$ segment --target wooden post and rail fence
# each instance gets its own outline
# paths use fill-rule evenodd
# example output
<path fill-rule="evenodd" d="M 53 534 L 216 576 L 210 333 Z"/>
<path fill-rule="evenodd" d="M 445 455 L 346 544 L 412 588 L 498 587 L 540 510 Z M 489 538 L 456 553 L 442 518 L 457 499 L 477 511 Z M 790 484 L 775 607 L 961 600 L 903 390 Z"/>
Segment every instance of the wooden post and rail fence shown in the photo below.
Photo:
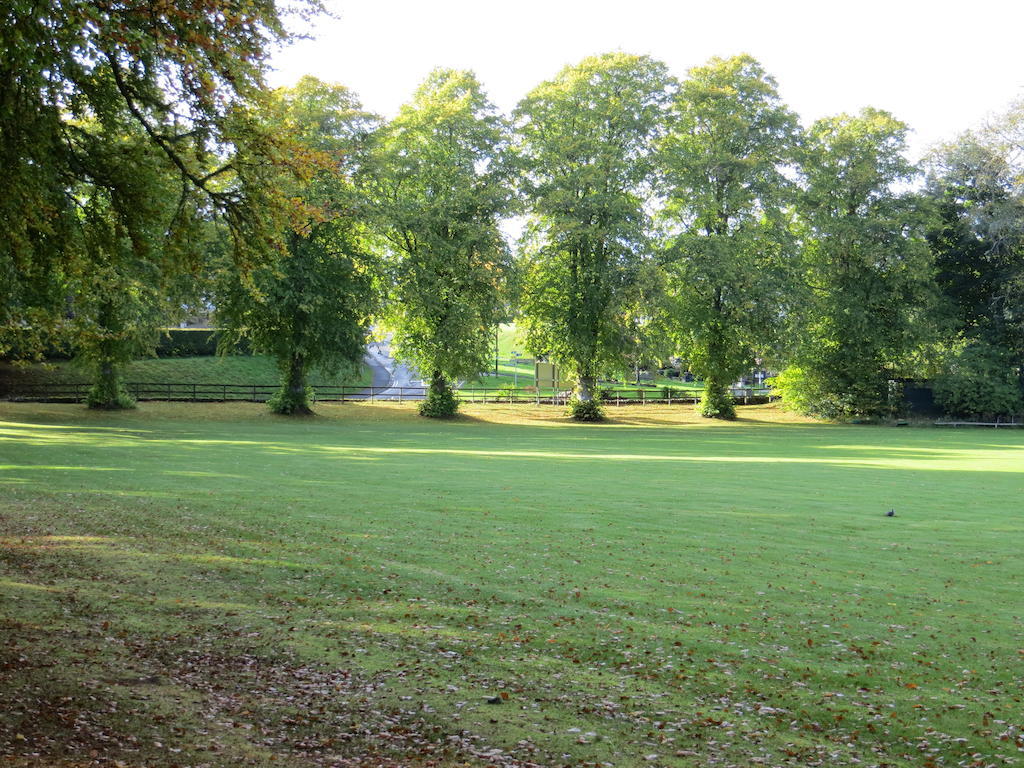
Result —
<path fill-rule="evenodd" d="M 129 382 L 124 385 L 129 394 L 138 401 L 198 402 L 265 402 L 279 390 L 279 384 L 176 383 Z M 461 402 L 514 404 L 523 403 L 565 405 L 572 396 L 571 390 L 562 389 L 462 387 L 455 392 Z M 314 387 L 315 400 L 321 402 L 372 401 L 380 400 L 398 402 L 421 400 L 425 395 L 427 387 L 401 387 L 389 386 L 373 387 L 336 385 Z M 648 388 L 638 387 L 603 388 L 603 402 L 607 405 L 658 404 L 675 405 L 700 403 L 700 396 L 665 387 Z M 86 383 L 23 384 L 0 396 L 13 401 L 56 402 L 84 403 L 91 385 Z M 775 398 L 764 390 L 743 389 L 733 391 L 737 404 L 763 403 Z"/>

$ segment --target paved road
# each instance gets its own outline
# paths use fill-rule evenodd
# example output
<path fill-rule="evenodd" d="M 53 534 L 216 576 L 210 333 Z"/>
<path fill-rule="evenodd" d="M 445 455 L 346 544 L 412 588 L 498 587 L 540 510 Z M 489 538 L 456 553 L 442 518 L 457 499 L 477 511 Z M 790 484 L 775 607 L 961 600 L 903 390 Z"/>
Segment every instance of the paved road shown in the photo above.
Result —
<path fill-rule="evenodd" d="M 404 364 L 397 362 L 391 357 L 389 341 L 369 343 L 364 361 L 373 371 L 373 399 L 415 400 L 424 398 L 423 385 L 417 372 Z M 371 390 L 365 390 L 354 399 L 370 399 Z"/>

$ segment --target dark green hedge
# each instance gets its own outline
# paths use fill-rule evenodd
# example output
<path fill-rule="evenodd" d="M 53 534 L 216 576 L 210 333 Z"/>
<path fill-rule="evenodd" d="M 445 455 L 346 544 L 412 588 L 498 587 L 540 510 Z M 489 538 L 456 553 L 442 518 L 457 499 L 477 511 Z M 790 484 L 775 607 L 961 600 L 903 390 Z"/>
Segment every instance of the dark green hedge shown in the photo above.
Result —
<path fill-rule="evenodd" d="M 212 356 L 217 354 L 217 348 L 220 338 L 220 331 L 215 329 L 186 328 L 188 329 L 166 329 L 161 335 L 156 348 L 156 357 L 179 357 Z M 246 355 L 251 354 L 251 348 L 247 342 L 243 342 L 230 353 Z"/>
<path fill-rule="evenodd" d="M 161 333 L 156 349 L 157 357 L 180 357 L 211 356 L 216 354 L 219 337 L 218 331 L 211 329 L 169 329 Z"/>
<path fill-rule="evenodd" d="M 216 355 L 220 334 L 219 330 L 192 328 L 185 329 L 171 328 L 160 332 L 155 351 L 157 357 L 178 357 L 211 356 Z M 44 358 L 54 360 L 69 359 L 75 356 L 70 347 L 54 345 L 44 351 Z M 251 355 L 251 348 L 247 342 L 243 342 L 231 354 Z M 19 352 L 16 345 L 4 359 L 15 360 L 19 358 Z"/>

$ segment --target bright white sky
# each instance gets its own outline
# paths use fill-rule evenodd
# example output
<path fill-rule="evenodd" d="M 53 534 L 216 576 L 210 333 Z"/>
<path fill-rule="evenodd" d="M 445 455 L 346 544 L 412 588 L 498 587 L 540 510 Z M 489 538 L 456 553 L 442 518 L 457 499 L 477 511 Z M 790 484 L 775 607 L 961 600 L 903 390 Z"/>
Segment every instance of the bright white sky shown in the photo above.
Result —
<path fill-rule="evenodd" d="M 296 42 L 275 56 L 271 85 L 290 85 L 306 73 L 353 88 L 369 110 L 391 117 L 431 69 L 440 66 L 474 70 L 494 103 L 507 113 L 535 85 L 554 76 L 564 66 L 589 55 L 616 50 L 650 55 L 665 62 L 677 77 L 715 55 L 753 54 L 778 81 L 782 97 L 808 123 L 820 117 L 870 106 L 888 110 L 911 126 L 911 154 L 917 157 L 935 142 L 950 139 L 1024 96 L 1024 3 L 1020 0 L 746 0 L 517 0 L 499 3 L 488 0 L 324 0 L 338 18 L 317 20 L 311 32 L 315 39 Z"/>

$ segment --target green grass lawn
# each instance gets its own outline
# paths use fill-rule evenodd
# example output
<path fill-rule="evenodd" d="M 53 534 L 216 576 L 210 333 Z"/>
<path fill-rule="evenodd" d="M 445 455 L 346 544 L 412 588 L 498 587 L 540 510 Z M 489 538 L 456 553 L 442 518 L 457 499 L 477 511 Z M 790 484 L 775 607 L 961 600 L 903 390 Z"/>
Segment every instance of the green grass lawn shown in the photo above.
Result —
<path fill-rule="evenodd" d="M 472 407 L 451 423 L 420 420 L 410 404 L 322 405 L 316 418 L 286 420 L 255 405 L 144 404 L 134 412 L 98 415 L 76 406 L 0 403 L 0 749 L 11 765 L 239 766 L 309 765 L 1002 766 L 1021 760 L 1024 676 L 1024 515 L 1024 432 L 805 424 L 770 407 L 750 407 L 735 424 L 702 422 L 689 407 L 617 408 L 606 425 L 573 426 L 553 407 Z"/>

